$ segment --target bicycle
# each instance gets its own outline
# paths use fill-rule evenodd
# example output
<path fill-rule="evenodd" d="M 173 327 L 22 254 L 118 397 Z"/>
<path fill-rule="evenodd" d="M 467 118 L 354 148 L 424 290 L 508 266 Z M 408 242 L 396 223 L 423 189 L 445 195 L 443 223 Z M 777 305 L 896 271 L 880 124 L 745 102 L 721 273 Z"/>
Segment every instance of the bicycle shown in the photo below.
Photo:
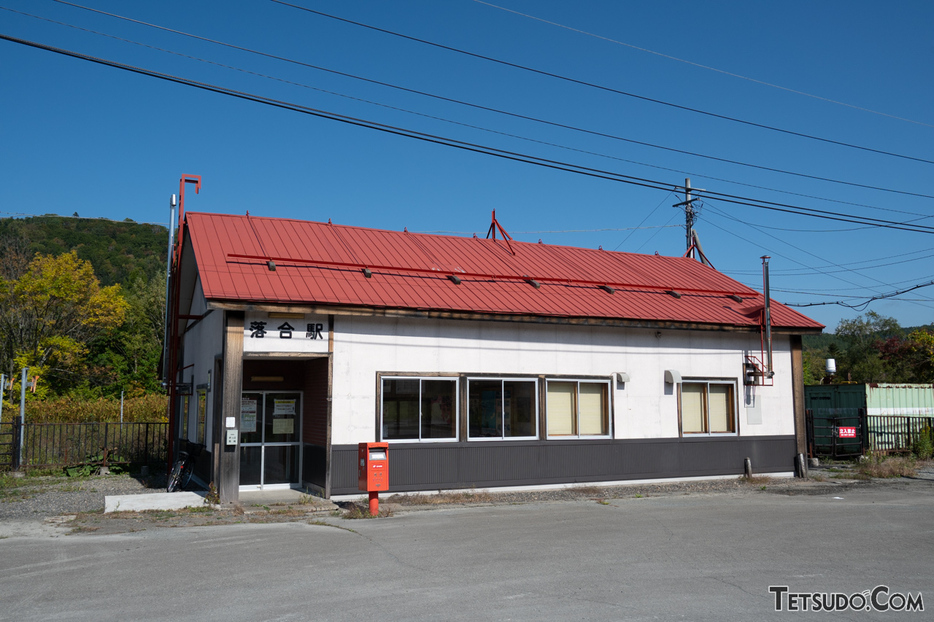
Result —
<path fill-rule="evenodd" d="M 206 445 L 188 442 L 187 445 L 188 451 L 180 451 L 178 458 L 174 464 L 168 478 L 167 491 L 172 492 L 179 490 L 183 490 L 190 482 L 193 473 L 195 462 Z"/>

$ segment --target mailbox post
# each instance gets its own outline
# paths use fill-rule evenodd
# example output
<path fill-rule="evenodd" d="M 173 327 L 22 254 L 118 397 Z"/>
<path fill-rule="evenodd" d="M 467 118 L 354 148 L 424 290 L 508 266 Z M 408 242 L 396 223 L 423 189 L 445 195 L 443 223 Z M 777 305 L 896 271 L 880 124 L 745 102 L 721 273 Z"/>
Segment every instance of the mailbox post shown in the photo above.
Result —
<path fill-rule="evenodd" d="M 388 443 L 383 442 L 375 443 L 360 442 L 358 446 L 358 489 L 369 492 L 369 511 L 372 516 L 378 515 L 379 507 L 378 492 L 388 490 L 389 477 L 388 456 Z"/>

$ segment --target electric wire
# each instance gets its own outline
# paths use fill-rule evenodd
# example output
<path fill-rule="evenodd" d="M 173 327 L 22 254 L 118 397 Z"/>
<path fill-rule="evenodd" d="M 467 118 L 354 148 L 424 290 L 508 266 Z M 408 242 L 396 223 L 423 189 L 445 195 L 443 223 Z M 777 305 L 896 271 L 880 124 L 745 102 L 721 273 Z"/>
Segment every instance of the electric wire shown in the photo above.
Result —
<path fill-rule="evenodd" d="M 642 226 L 618 228 L 575 229 L 545 230 L 513 231 L 511 235 L 531 235 L 555 233 L 585 233 L 608 232 L 616 232 L 642 230 L 677 227 L 680 229 L 681 225 L 659 225 L 655 226 Z M 412 230 L 411 233 L 430 234 L 461 235 L 472 235 L 478 233 L 475 231 L 434 230 L 424 230 L 416 231 Z"/>
<path fill-rule="evenodd" d="M 674 153 L 786 175 L 883 192 L 933 199 L 934 195 L 930 195 L 842 180 L 745 162 L 637 140 L 613 134 L 566 124 L 435 94 L 328 68 L 281 56 L 212 39 L 61 0 L 53 0 L 58 3 L 214 44 L 332 74 L 442 101 L 553 127 Z M 7 11 L 190 59 L 325 93 L 407 113 L 532 142 L 536 140 L 385 104 L 307 85 L 185 54 L 44 17 L 0 6 Z M 712 176 L 707 174 L 671 168 L 579 149 L 583 153 L 700 178 L 812 199 L 879 210 L 932 217 L 928 215 L 796 192 Z M 544 144 L 570 150 L 576 149 L 553 143 L 538 141 Z"/>
<path fill-rule="evenodd" d="M 814 99 L 897 120 L 928 127 L 934 128 L 934 124 L 919 121 L 879 111 L 772 83 L 674 56 L 586 31 L 515 10 L 500 6 L 481 0 L 473 0 L 474 2 L 580 34 L 623 46 L 660 57 L 761 85 Z"/>
<path fill-rule="evenodd" d="M 669 192 L 676 191 L 679 187 L 668 183 L 594 168 L 458 140 L 340 114 L 176 76 L 22 39 L 0 33 L 0 39 L 86 61 L 211 92 L 356 126 L 436 144 L 488 155 L 504 159 L 626 184 Z M 705 196 L 726 202 L 763 209 L 824 219 L 861 224 L 871 224 L 877 227 L 932 234 L 934 227 L 923 225 L 914 225 L 861 216 L 854 216 L 833 212 L 709 191 L 704 191 Z"/>
<path fill-rule="evenodd" d="M 797 288 L 792 290 L 788 289 L 782 289 L 781 291 L 818 296 L 834 296 L 839 295 L 828 292 L 846 292 L 861 291 L 865 289 L 864 287 L 852 287 L 830 288 L 823 287 L 819 289 Z M 895 287 L 911 283 L 915 284 L 921 279 L 929 279 L 934 278 L 931 274 L 923 277 L 917 277 L 887 283 L 889 287 Z M 865 296 L 854 295 L 843 297 L 864 298 Z M 770 272 L 774 277 L 774 272 Z"/>
<path fill-rule="evenodd" d="M 641 227 L 658 209 L 662 204 L 666 202 L 673 193 L 668 193 L 640 222 L 638 226 Z M 619 249 L 631 236 L 633 232 L 630 232 L 613 250 L 615 251 Z M 662 227 L 672 226 L 667 224 Z"/>
<path fill-rule="evenodd" d="M 840 265 L 819 256 L 814 253 L 764 232 L 760 231 L 760 233 L 777 240 L 798 251 L 820 260 L 829 265 L 870 280 L 884 286 L 889 284 L 873 277 L 861 273 L 857 270 Z M 853 306 L 841 302 L 835 303 L 816 303 L 810 304 L 798 303 L 790 306 L 814 306 L 818 304 L 838 304 L 858 310 L 866 308 L 871 302 L 915 290 L 926 285 L 913 287 L 894 294 L 880 294 L 870 298 L 864 303 Z M 825 270 L 819 267 L 812 267 L 813 270 L 830 277 L 864 289 L 878 291 L 877 286 L 862 286 L 837 275 L 833 272 Z M 712 206 L 707 206 L 715 213 L 725 218 L 745 225 L 756 230 L 757 227 L 728 215 Z M 934 309 L 932 305 L 915 302 L 919 306 Z M 801 262 L 782 255 L 785 259 L 790 259 L 800 265 L 806 265 Z M 726 232 L 733 233 L 721 227 L 717 227 Z M 927 298 L 925 302 L 934 302 L 934 300 Z"/>
<path fill-rule="evenodd" d="M 830 302 L 798 303 L 783 303 L 787 306 L 792 306 L 801 308 L 805 307 L 809 307 L 833 305 L 842 306 L 862 312 L 873 302 L 880 300 L 896 297 L 909 292 L 934 285 L 934 280 L 927 283 L 918 284 L 912 287 L 897 291 L 879 295 L 869 298 L 858 304 L 850 304 L 841 300 Z M 913 302 L 913 304 L 919 304 L 912 299 L 902 299 L 903 302 Z M 930 305 L 921 305 L 927 307 Z"/>
<path fill-rule="evenodd" d="M 763 231 L 757 226 L 724 213 L 712 205 L 706 205 L 707 208 L 715 214 L 721 217 L 746 226 L 755 230 L 764 235 L 780 242 L 790 247 L 799 252 L 810 256 L 823 262 L 828 265 L 839 269 L 844 272 L 848 272 L 864 278 L 868 278 L 882 285 L 887 285 L 884 282 L 860 273 L 854 269 L 846 267 L 826 259 L 810 251 Z M 812 266 L 813 269 L 826 276 L 831 276 L 835 273 L 818 266 Z M 844 280 L 841 276 L 834 277 L 855 286 L 859 284 Z"/>
<path fill-rule="evenodd" d="M 928 254 L 923 256 L 909 259 L 859 267 L 860 270 L 869 270 L 898 265 L 934 258 L 934 254 Z M 793 271 L 772 271 L 772 274 L 783 276 L 808 276 L 813 272 Z M 862 264 L 869 263 L 880 260 L 878 258 L 873 260 L 869 260 L 850 262 L 850 265 L 855 266 Z M 756 274 L 752 271 L 736 271 L 738 273 L 744 272 L 748 274 Z M 887 283 L 891 285 L 894 283 Z"/>
<path fill-rule="evenodd" d="M 649 243 L 658 234 L 660 230 L 656 231 L 638 247 L 633 252 L 637 253 Z M 666 221 L 665 226 L 667 226 L 678 214 L 674 214 Z"/>
<path fill-rule="evenodd" d="M 334 20 L 427 45 L 521 70 L 600 90 L 689 112 L 806 139 L 887 156 L 929 164 L 934 164 L 933 160 L 877 149 L 781 128 L 699 109 L 637 94 L 547 71 L 534 68 L 427 40 L 326 13 L 281 0 L 270 0 L 271 2 Z"/>

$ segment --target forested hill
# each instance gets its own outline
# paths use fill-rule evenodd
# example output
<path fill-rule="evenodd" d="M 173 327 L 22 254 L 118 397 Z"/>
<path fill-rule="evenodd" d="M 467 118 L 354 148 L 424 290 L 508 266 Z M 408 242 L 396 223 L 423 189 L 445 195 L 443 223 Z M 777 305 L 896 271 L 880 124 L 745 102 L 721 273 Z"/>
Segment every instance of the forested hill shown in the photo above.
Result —
<path fill-rule="evenodd" d="M 119 222 L 101 219 L 53 216 L 39 216 L 26 218 L 0 218 L 0 243 L 4 255 L 11 253 L 25 255 L 28 262 L 36 253 L 56 256 L 75 249 L 79 258 L 89 261 L 102 285 L 127 284 L 140 277 L 147 281 L 165 269 L 168 238 L 167 228 L 161 225 L 137 223 L 129 219 Z"/>

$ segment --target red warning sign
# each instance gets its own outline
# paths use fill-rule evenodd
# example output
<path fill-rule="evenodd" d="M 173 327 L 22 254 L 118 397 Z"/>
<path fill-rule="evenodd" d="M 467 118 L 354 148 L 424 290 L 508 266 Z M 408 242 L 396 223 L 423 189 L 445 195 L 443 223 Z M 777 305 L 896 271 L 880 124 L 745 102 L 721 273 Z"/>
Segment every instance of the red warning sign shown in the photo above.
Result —
<path fill-rule="evenodd" d="M 839 438 L 856 438 L 856 427 L 839 427 L 838 432 Z"/>

